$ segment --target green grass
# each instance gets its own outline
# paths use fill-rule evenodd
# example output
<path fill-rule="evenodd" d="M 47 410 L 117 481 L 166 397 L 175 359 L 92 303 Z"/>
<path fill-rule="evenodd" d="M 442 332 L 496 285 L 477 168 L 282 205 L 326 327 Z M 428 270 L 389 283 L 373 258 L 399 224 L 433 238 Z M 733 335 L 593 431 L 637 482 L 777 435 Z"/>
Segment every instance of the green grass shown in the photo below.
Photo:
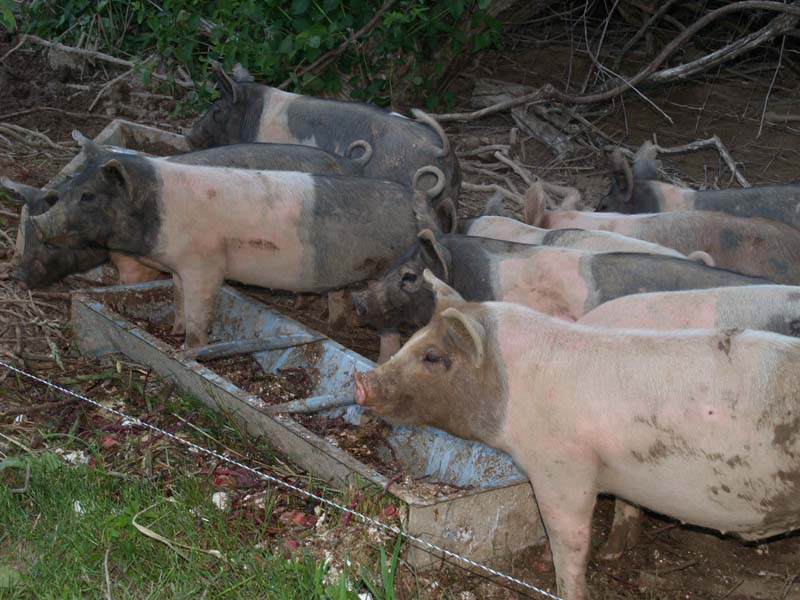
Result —
<path fill-rule="evenodd" d="M 50 452 L 36 456 L 6 460 L 6 469 L 0 461 L 0 598 L 106 598 L 105 556 L 107 551 L 111 598 L 322 598 L 333 599 L 358 598 L 357 591 L 350 591 L 345 577 L 328 585 L 324 585 L 325 566 L 305 554 L 287 560 L 281 552 L 272 551 L 268 531 L 269 513 L 260 527 L 251 519 L 236 519 L 212 506 L 208 485 L 202 478 L 174 478 L 165 489 L 138 477 L 114 475 L 95 467 L 68 465 Z M 375 598 L 392 598 L 393 567 L 382 574 Z M 139 532 L 133 525 L 134 520 L 180 546 L 172 548 Z M 26 493 L 12 494 L 9 489 L 22 486 L 24 471 L 19 462 L 31 462 L 31 486 Z M 354 590 L 363 589 L 364 580 L 350 576 Z M 203 551 L 217 551 L 225 558 L 218 558 Z M 259 538 L 264 545 L 252 543 Z M 78 501 L 81 511 L 74 510 Z"/>

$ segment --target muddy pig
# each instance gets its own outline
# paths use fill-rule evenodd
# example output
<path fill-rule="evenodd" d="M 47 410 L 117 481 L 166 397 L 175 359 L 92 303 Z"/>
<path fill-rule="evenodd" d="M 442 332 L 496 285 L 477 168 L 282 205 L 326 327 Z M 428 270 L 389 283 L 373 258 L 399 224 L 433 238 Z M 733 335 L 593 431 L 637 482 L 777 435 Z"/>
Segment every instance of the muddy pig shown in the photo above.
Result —
<path fill-rule="evenodd" d="M 639 150 L 632 170 L 620 152 L 612 154 L 612 189 L 601 202 L 599 210 L 631 214 L 690 210 L 717 211 L 740 217 L 762 217 L 800 228 L 800 184 L 760 186 L 719 190 L 695 190 L 657 181 L 657 162 L 653 159 L 652 144 L 647 143 Z"/>
<path fill-rule="evenodd" d="M 351 177 L 313 175 L 299 172 L 246 170 L 181 164 L 137 155 L 101 152 L 61 191 L 60 198 L 45 214 L 30 217 L 40 240 L 66 248 L 93 245 L 142 257 L 146 265 L 151 262 L 172 272 L 183 313 L 187 347 L 205 344 L 214 301 L 224 278 L 260 286 L 299 292 L 323 292 L 376 276 L 414 240 L 421 226 L 440 227 L 431 207 L 432 198 L 443 189 L 444 177 L 436 167 L 423 168 L 413 182 L 418 185 L 422 172 L 437 174 L 439 185 L 422 192 L 394 182 Z"/>
<path fill-rule="evenodd" d="M 399 327 L 406 325 L 421 326 L 428 322 L 433 312 L 433 296 L 422 280 L 423 272 L 427 267 L 471 301 L 501 300 L 520 303 L 552 316 L 574 321 L 602 303 L 625 295 L 645 292 L 761 284 L 771 282 L 673 257 L 633 253 L 594 253 L 582 250 L 532 245 L 461 235 L 437 235 L 430 231 L 421 231 L 417 240 L 379 279 L 370 282 L 365 290 L 351 294 L 356 312 L 362 323 L 378 330 L 386 340 L 382 360 L 397 349 Z"/>
<path fill-rule="evenodd" d="M 13 275 L 23 287 L 33 289 L 48 285 L 68 275 L 85 271 L 110 260 L 118 270 L 120 282 L 124 284 L 152 280 L 162 276 L 159 271 L 143 265 L 134 258 L 99 248 L 83 249 L 57 248 L 40 243 L 32 233 L 27 216 L 43 214 L 58 198 L 58 191 L 66 184 L 62 180 L 52 189 L 42 190 L 1 178 L 0 185 L 27 203 L 21 216 L 14 260 L 16 267 Z M 300 171 L 322 174 L 359 175 L 372 153 L 371 147 L 361 139 L 351 143 L 352 148 L 360 148 L 363 154 L 355 159 L 347 159 L 313 147 L 299 145 L 246 143 L 180 154 L 162 159 L 175 163 L 240 168 Z M 94 142 L 77 132 L 72 135 L 82 146 L 87 160 L 95 159 L 102 151 Z"/>
<path fill-rule="evenodd" d="M 441 126 L 428 115 L 419 110 L 413 111 L 418 122 L 373 105 L 358 102 L 321 99 L 287 92 L 254 82 L 252 77 L 241 65 L 236 66 L 232 77 L 227 74 L 219 63 L 213 63 L 213 69 L 218 82 L 221 96 L 185 137 L 191 148 L 202 148 L 242 142 L 270 142 L 300 144 L 318 147 L 335 154 L 343 154 L 355 140 L 366 140 L 374 150 L 372 157 L 363 170 L 366 177 L 389 180 L 408 185 L 419 168 L 430 164 L 439 167 L 446 176 L 445 195 L 457 206 L 461 175 L 457 159 Z"/>
<path fill-rule="evenodd" d="M 697 250 L 710 254 L 718 266 L 748 274 L 767 278 L 777 283 L 800 284 L 800 231 L 788 225 L 767 219 L 737 217 L 719 212 L 699 211 L 683 211 L 629 215 L 625 214 L 567 210 L 547 210 L 544 205 L 544 197 L 539 186 L 534 185 L 525 193 L 525 221 L 529 224 L 549 229 L 575 228 L 610 231 L 673 248 L 686 255 Z"/>
<path fill-rule="evenodd" d="M 597 327 L 664 330 L 733 328 L 769 331 L 795 337 L 800 336 L 800 287 L 777 285 L 735 287 L 639 294 L 622 297 L 600 305 L 579 319 L 578 323 Z M 638 540 L 642 515 L 638 508 L 617 499 L 611 532 L 598 557 L 605 559 L 614 559 L 622 555 L 623 551 L 635 545 Z"/>
<path fill-rule="evenodd" d="M 459 225 L 460 232 L 466 235 L 491 238 L 522 243 L 571 248 L 596 252 L 631 252 L 655 254 L 684 258 L 688 258 L 674 249 L 612 232 L 580 229 L 545 229 L 524 224 L 515 219 L 501 216 L 484 216 L 463 221 Z M 703 252 L 689 254 L 688 259 L 699 261 L 710 266 L 715 266 L 712 257 Z"/>
<path fill-rule="evenodd" d="M 426 277 L 436 289 L 436 308 L 432 322 L 415 334 L 391 360 L 367 373 L 355 374 L 355 401 L 395 424 L 432 426 L 467 440 L 476 440 L 508 453 L 530 479 L 553 553 L 558 595 L 567 600 L 588 599 L 586 572 L 591 544 L 592 518 L 598 493 L 608 493 L 680 521 L 733 535 L 751 542 L 800 528 L 800 340 L 768 332 L 731 329 L 669 332 L 600 329 L 557 320 L 522 306 L 499 302 L 471 303 L 428 273 Z"/>

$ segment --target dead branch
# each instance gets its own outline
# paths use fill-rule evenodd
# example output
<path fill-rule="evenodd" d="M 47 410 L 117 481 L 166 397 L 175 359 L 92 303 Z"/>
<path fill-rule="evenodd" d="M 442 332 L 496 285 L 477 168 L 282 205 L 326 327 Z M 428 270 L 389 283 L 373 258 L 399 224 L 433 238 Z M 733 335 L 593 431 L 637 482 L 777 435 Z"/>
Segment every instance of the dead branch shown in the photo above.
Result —
<path fill-rule="evenodd" d="M 774 123 L 800 122 L 800 115 L 788 114 L 784 115 L 780 115 L 774 112 L 767 111 L 764 116 L 767 121 Z"/>
<path fill-rule="evenodd" d="M 397 0 L 386 0 L 380 8 L 370 20 L 362 28 L 355 32 L 346 40 L 336 48 L 325 54 L 311 64 L 297 72 L 295 77 L 299 78 L 308 73 L 324 67 L 329 64 L 346 50 L 352 44 L 375 28 L 383 15 L 395 4 Z M 283 89 L 291 83 L 292 80 L 291 76 L 279 85 L 277 89 Z"/>
<path fill-rule="evenodd" d="M 506 197 L 515 201 L 522 205 L 523 199 L 521 195 L 513 193 L 499 185 L 495 184 L 474 184 L 466 182 L 462 182 L 461 187 L 462 189 L 467 191 L 486 192 L 499 193 Z"/>
<path fill-rule="evenodd" d="M 66 53 L 99 60 L 131 69 L 135 68 L 136 64 L 132 61 L 112 56 L 105 53 L 69 46 L 56 42 L 52 42 L 30 34 L 23 34 L 19 43 L 10 51 L 6 53 L 0 61 L 1 62 L 13 51 L 19 47 L 25 42 L 32 42 L 45 47 Z M 185 88 L 193 88 L 194 84 L 191 80 L 172 78 L 159 73 L 153 72 L 152 77 L 165 81 L 173 81 L 178 85 Z"/>
<path fill-rule="evenodd" d="M 651 16 L 634 35 L 623 47 L 612 65 L 612 70 L 619 71 L 624 58 L 649 29 L 653 25 L 663 16 L 677 0 L 666 0 Z"/>
<path fill-rule="evenodd" d="M 114 78 L 109 81 L 104 85 L 101 88 L 86 111 L 91 113 L 101 98 L 113 85 L 129 76 L 133 73 L 133 68 L 131 68 Z"/>
<path fill-rule="evenodd" d="M 648 76 L 646 80 L 647 84 L 662 84 L 674 81 L 685 81 L 723 62 L 730 60 L 763 44 L 795 28 L 799 19 L 800 15 L 790 14 L 784 14 L 773 19 L 768 25 L 761 29 L 737 40 L 726 46 L 698 59 L 680 66 L 659 71 Z M 800 7 L 800 2 L 793 2 L 791 6 Z"/>
<path fill-rule="evenodd" d="M 660 65 L 699 31 L 715 20 L 730 13 L 752 9 L 772 10 L 796 17 L 800 16 L 800 2 L 796 1 L 789 5 L 769 0 L 744 0 L 723 6 L 708 13 L 680 33 L 645 67 L 638 73 L 617 86 L 589 94 L 579 95 L 567 94 L 548 84 L 528 94 L 500 102 L 488 107 L 466 113 L 431 114 L 438 122 L 461 121 L 471 121 L 525 104 L 550 100 L 571 104 L 591 104 L 611 100 L 643 82 L 650 83 L 649 79 Z M 718 64 L 718 52 L 688 64 L 693 65 L 700 60 L 707 68 Z M 708 63 L 708 57 L 714 57 L 714 62 Z M 682 67 L 676 67 L 665 71 L 673 71 Z M 660 72 L 662 81 L 665 74 Z M 756 33 L 763 33 L 763 29 Z"/>
<path fill-rule="evenodd" d="M 683 154 L 713 147 L 717 150 L 720 156 L 732 174 L 732 178 L 735 178 L 742 187 L 751 187 L 749 183 L 737 168 L 734 160 L 725 146 L 721 141 L 718 136 L 715 135 L 710 138 L 703 140 L 698 140 L 685 145 L 668 148 L 661 147 L 656 143 L 652 144 L 657 154 Z"/>

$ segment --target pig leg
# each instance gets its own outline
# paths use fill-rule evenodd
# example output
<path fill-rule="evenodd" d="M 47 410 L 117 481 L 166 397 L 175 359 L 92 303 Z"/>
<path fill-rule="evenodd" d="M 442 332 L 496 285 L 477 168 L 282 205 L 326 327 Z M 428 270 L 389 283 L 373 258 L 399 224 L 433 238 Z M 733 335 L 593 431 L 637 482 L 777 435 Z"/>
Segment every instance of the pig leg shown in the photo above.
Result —
<path fill-rule="evenodd" d="M 175 310 L 172 332 L 173 335 L 184 335 L 186 332 L 186 328 L 184 310 L 184 303 L 183 286 L 179 275 L 176 272 L 173 276 L 173 299 Z"/>
<path fill-rule="evenodd" d="M 591 537 L 591 522 L 596 500 L 596 490 L 593 485 L 596 475 L 594 469 L 582 468 L 572 460 L 566 459 L 544 465 L 540 463 L 530 470 L 525 469 L 530 476 L 535 495 L 551 546 L 559 596 L 568 600 L 586 600 L 588 596 L 586 576 Z M 575 468 L 568 473 L 567 464 Z"/>
<path fill-rule="evenodd" d="M 382 332 L 380 336 L 380 351 L 378 360 L 378 364 L 382 364 L 387 361 L 395 354 L 399 351 L 402 346 L 402 339 L 400 333 L 396 331 L 391 332 Z"/>
<path fill-rule="evenodd" d="M 348 301 L 347 293 L 344 289 L 328 292 L 328 324 L 332 327 L 341 327 L 345 326 L 347 321 L 348 309 L 352 303 Z"/>
<path fill-rule="evenodd" d="M 615 560 L 621 557 L 624 551 L 633 547 L 638 543 L 643 515 L 642 510 L 620 499 L 616 499 L 613 520 L 607 541 L 600 549 L 597 556 L 599 560 Z"/>
<path fill-rule="evenodd" d="M 183 300 L 186 332 L 184 347 L 189 348 L 205 345 L 208 341 L 208 332 L 215 300 L 224 279 L 223 270 L 212 264 L 205 263 L 198 268 L 180 271 L 179 276 L 182 283 Z"/>

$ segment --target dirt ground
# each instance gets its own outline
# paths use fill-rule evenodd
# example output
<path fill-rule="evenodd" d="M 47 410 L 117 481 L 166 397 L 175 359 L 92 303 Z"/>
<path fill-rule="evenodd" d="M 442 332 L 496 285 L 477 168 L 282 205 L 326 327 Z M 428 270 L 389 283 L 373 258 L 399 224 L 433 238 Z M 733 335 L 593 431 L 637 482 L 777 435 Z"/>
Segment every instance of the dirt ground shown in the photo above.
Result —
<path fill-rule="evenodd" d="M 767 50 L 758 53 L 701 81 L 647 91 L 647 96 L 660 110 L 631 95 L 608 110 L 591 115 L 591 122 L 608 137 L 634 148 L 657 132 L 659 145 L 670 146 L 719 135 L 751 184 L 796 182 L 800 178 L 796 166 L 800 130 L 788 124 L 765 123 L 760 138 L 758 134 L 766 95 L 775 65 L 775 56 Z M 75 149 L 69 133 L 76 128 L 91 138 L 116 116 L 180 132 L 193 120 L 170 115 L 176 104 L 168 90 L 151 91 L 124 84 L 105 96 L 92 114 L 86 111 L 102 86 L 119 72 L 97 65 L 52 67 L 40 50 L 24 46 L 0 64 L 0 124 L 7 123 L 44 133 L 54 145 L 22 133 L 20 138 L 0 137 L 0 174 L 30 185 L 42 185 L 67 163 Z M 593 598 L 748 599 L 800 600 L 800 548 L 797 534 L 763 544 L 745 544 L 648 514 L 640 544 L 615 562 L 591 561 L 589 577 Z M 71 342 L 67 292 L 90 284 L 77 276 L 32 295 L 15 288 L 9 278 L 18 206 L 4 200 L 0 209 L 0 355 L 38 374 L 65 376 L 108 369 L 107 364 L 81 358 Z M 540 30 L 534 24 L 511 35 L 503 52 L 486 52 L 451 84 L 461 110 L 469 110 L 474 81 L 482 77 L 535 86 L 548 82 L 563 86 L 566 66 L 575 80 L 584 79 L 589 62 L 572 54 L 569 38 L 556 24 Z M 522 134 L 519 161 L 532 172 L 552 182 L 579 188 L 588 207 L 594 205 L 609 185 L 597 137 L 578 131 L 573 139 L 577 151 L 559 159 L 548 147 Z M 328 326 L 324 299 L 312 295 L 300 302 L 295 295 L 244 288 L 246 292 L 372 359 L 377 355 L 377 338 L 372 332 L 349 323 L 344 329 Z M 528 595 L 451 566 L 420 575 L 422 597 L 515 598 Z M 696 187 L 729 187 L 731 178 L 713 150 L 672 157 L 665 161 L 668 173 Z M 481 145 L 508 143 L 513 122 L 507 113 L 478 121 L 446 127 L 458 151 L 464 154 Z M 39 389 L 17 379 L 14 396 L 0 396 L 0 431 L 12 437 L 36 429 L 13 421 L 25 400 L 54 401 Z M 554 576 L 539 559 L 539 547 L 495 564 L 513 576 L 554 591 Z M 780 114 L 793 113 L 799 81 L 797 67 L 785 66 L 769 97 L 768 110 Z M 520 190 L 524 182 L 484 158 L 469 156 L 465 180 L 475 184 L 496 183 L 510 178 Z M 75 411 L 27 412 L 28 422 L 54 430 L 70 429 Z M 604 541 L 613 511 L 611 499 L 600 499 L 595 522 L 594 548 Z M 488 193 L 464 192 L 462 217 L 481 211 Z M 410 573 L 403 571 L 400 595 L 408 598 Z M 102 397 L 108 390 L 83 381 L 94 397 Z M 8 36 L 0 40 L 0 56 L 16 42 Z M 633 54 L 629 60 L 647 62 Z"/>

